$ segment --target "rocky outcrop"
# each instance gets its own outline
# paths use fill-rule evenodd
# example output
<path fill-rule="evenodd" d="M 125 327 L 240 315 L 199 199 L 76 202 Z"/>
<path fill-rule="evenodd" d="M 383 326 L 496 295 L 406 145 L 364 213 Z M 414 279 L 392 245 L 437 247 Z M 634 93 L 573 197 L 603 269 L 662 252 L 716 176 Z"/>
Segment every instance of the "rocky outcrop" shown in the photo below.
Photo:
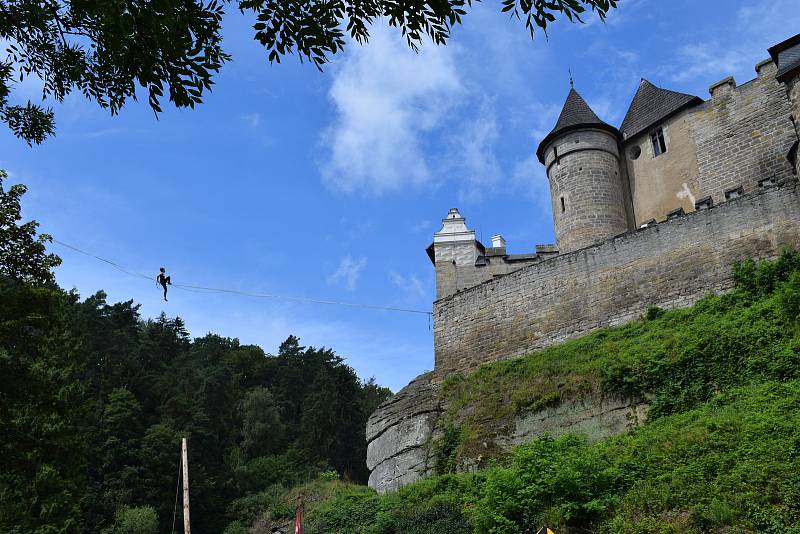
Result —
<path fill-rule="evenodd" d="M 398 489 L 427 475 L 432 469 L 430 454 L 432 440 L 437 420 L 441 412 L 439 397 L 439 385 L 430 380 L 431 374 L 427 373 L 418 377 L 395 395 L 383 403 L 369 418 L 366 431 L 367 443 L 367 466 L 371 472 L 368 485 L 381 493 Z"/>
<path fill-rule="evenodd" d="M 591 442 L 625 432 L 643 423 L 646 417 L 647 404 L 634 402 L 619 397 L 601 398 L 592 396 L 576 400 L 563 402 L 551 407 L 517 416 L 513 423 L 513 431 L 506 436 L 498 436 L 497 444 L 507 448 L 525 443 L 539 435 L 547 433 L 553 436 L 557 436 L 567 433 L 585 434 Z"/>
<path fill-rule="evenodd" d="M 433 443 L 440 436 L 436 426 L 444 410 L 439 383 L 431 380 L 432 372 L 418 377 L 394 396 L 383 403 L 369 419 L 367 427 L 367 465 L 370 470 L 369 485 L 380 493 L 395 490 L 431 474 L 433 467 Z M 497 451 L 506 451 L 546 433 L 556 436 L 569 432 L 584 434 L 592 441 L 602 439 L 625 432 L 644 423 L 648 405 L 617 397 L 588 396 L 583 398 L 563 401 L 553 406 L 517 415 L 511 420 L 485 421 L 481 423 L 484 435 L 493 435 Z M 483 465 L 489 458 L 478 457 L 472 458 L 461 456 L 458 469 L 467 471 Z M 468 418 L 472 410 L 467 406 L 459 411 L 458 419 Z"/>

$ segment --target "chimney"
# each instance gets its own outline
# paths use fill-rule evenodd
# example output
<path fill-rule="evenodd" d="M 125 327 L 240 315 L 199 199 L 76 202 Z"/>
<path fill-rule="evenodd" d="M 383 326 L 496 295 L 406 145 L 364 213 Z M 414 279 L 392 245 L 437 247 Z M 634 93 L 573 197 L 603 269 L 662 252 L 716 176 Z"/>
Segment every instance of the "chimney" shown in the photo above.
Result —
<path fill-rule="evenodd" d="M 496 234 L 491 237 L 491 247 L 486 249 L 486 256 L 490 257 L 501 256 L 506 256 L 506 242 L 504 238 L 500 234 Z"/>

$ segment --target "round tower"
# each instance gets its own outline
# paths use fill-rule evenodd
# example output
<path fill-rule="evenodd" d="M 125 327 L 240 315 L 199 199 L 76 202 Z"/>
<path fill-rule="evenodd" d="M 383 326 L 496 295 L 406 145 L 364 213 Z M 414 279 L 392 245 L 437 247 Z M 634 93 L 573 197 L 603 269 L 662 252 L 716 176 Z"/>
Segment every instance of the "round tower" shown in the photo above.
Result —
<path fill-rule="evenodd" d="M 600 120 L 584 100 L 573 88 L 569 94 L 555 128 L 542 140 L 537 151 L 538 160 L 546 166 L 550 187 L 556 238 L 560 253 L 567 253 L 593 244 L 627 231 L 628 227 L 618 145 L 621 134 L 616 128 Z"/>

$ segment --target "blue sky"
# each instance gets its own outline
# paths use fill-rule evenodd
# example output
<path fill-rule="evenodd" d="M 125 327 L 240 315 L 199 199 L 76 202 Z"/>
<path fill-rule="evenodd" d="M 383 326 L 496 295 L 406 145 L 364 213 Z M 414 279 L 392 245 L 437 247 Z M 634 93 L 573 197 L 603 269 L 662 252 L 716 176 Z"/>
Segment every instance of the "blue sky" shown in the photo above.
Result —
<path fill-rule="evenodd" d="M 569 87 L 567 69 L 571 67 L 577 88 L 603 120 L 619 125 L 642 76 L 660 86 L 708 98 L 707 86 L 730 74 L 741 84 L 754 77 L 754 64 L 767 57 L 766 48 L 800 31 L 800 13 L 795 0 L 709 1 L 622 0 L 605 25 L 594 20 L 583 26 L 560 23 L 531 41 L 521 23 L 500 15 L 497 3 L 489 0 L 474 7 L 447 47 L 425 46 L 419 56 L 406 49 L 398 33 L 376 26 L 369 46 L 352 46 L 322 73 L 291 58 L 271 67 L 252 37 L 251 20 L 232 11 L 225 22 L 225 49 L 235 57 L 217 78 L 214 91 L 196 111 L 167 109 L 157 120 L 144 103 L 131 103 L 115 118 L 77 96 L 55 106 L 58 135 L 33 149 L 0 130 L 0 166 L 10 173 L 9 183 L 23 182 L 30 187 L 23 213 L 59 239 L 153 276 L 163 264 L 176 282 L 249 291 L 429 310 L 434 296 L 434 271 L 424 251 L 448 209 L 457 206 L 486 242 L 493 233 L 503 233 L 512 252 L 521 253 L 554 240 L 546 178 L 534 155 L 536 144 L 554 124 Z M 173 292 L 169 303 L 162 302 L 156 284 L 127 276 L 104 264 L 53 244 L 65 262 L 56 273 L 60 284 L 87 296 L 103 288 L 111 301 L 135 299 L 146 318 L 164 312 L 183 317 L 194 337 L 213 331 L 273 351 L 291 333 L 307 344 L 334 348 L 364 378 L 371 376 L 396 391 L 416 375 L 433 367 L 433 339 L 425 316 L 229 296 Z M 15 97 L 37 99 L 39 88 L 26 80 Z"/>

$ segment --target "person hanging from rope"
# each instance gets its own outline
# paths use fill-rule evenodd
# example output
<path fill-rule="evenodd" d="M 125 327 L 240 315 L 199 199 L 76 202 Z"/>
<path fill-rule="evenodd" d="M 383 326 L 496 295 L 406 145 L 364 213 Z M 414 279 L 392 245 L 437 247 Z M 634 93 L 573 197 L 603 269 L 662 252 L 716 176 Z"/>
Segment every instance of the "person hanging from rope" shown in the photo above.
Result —
<path fill-rule="evenodd" d="M 156 278 L 157 284 L 163 287 L 164 296 L 164 300 L 167 301 L 167 285 L 171 285 L 171 277 L 165 274 L 165 268 L 161 266 L 160 272 Z"/>

